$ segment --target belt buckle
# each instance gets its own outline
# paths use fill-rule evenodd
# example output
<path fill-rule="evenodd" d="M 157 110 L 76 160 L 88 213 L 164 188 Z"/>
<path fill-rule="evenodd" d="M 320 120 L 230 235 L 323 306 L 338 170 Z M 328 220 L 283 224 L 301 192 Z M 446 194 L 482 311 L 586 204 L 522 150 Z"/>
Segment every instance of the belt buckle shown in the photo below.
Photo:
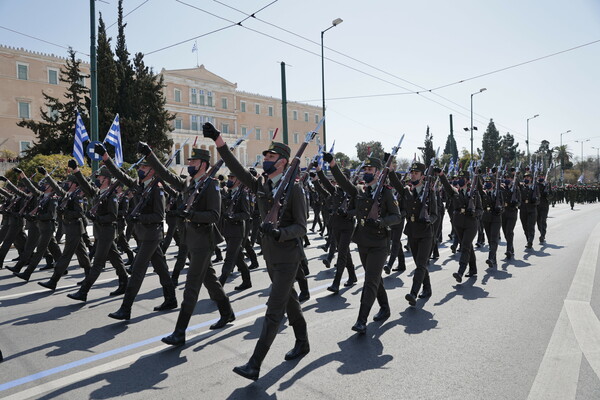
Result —
<path fill-rule="evenodd" d="M 411 215 L 411 222 L 415 222 L 415 216 L 413 215 Z"/>
<path fill-rule="evenodd" d="M 364 226 L 365 221 L 366 220 L 362 219 L 360 221 L 361 226 Z"/>
<path fill-rule="evenodd" d="M 466 209 L 465 208 L 461 208 L 460 212 L 461 214 L 465 214 Z"/>
<path fill-rule="evenodd" d="M 529 200 L 525 200 L 525 203 L 528 204 L 529 202 Z"/>

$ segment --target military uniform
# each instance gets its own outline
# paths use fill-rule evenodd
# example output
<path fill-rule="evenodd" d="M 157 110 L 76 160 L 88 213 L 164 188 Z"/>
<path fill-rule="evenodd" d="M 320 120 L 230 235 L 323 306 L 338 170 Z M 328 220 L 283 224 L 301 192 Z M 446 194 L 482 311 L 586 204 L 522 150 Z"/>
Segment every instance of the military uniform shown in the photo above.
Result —
<path fill-rule="evenodd" d="M 550 206 L 550 202 L 553 201 L 553 191 L 549 183 L 543 182 L 538 182 L 538 186 L 540 194 L 540 201 L 537 207 L 537 226 L 540 234 L 539 239 L 540 243 L 544 243 L 546 235 L 547 227 L 547 222 L 548 214 Z"/>
<path fill-rule="evenodd" d="M 500 188 L 496 192 L 493 181 L 489 178 L 485 180 L 484 187 L 478 184 L 478 189 L 481 197 L 483 210 L 481 221 L 488 239 L 489 245 L 488 259 L 486 261 L 490 268 L 497 268 L 497 260 L 496 256 L 502 224 L 502 217 L 504 210 L 504 204 L 503 193 Z"/>
<path fill-rule="evenodd" d="M 532 176 L 530 173 L 526 173 L 524 177 L 524 181 L 521 187 L 521 197 L 522 199 L 520 209 L 520 218 L 527 242 L 526 248 L 531 250 L 535 234 L 535 227 L 537 220 L 537 207 L 540 201 L 539 187 L 532 182 Z"/>
<path fill-rule="evenodd" d="M 307 208 L 302 186 L 291 182 L 292 186 L 281 214 L 277 231 L 279 235 L 267 231 L 263 234 L 261 246 L 272 284 L 262 329 L 257 344 L 248 364 L 234 369 L 236 373 L 251 379 L 256 379 L 261 365 L 275 338 L 285 313 L 295 334 L 296 342 L 293 350 L 286 354 L 286 359 L 296 358 L 309 352 L 307 327 L 294 286 L 301 262 L 304 257 L 302 238 L 307 232 Z M 241 165 L 226 145 L 216 148 L 229 169 L 251 192 L 255 193 L 258 207 L 263 221 L 273 204 L 273 196 L 282 178 L 281 174 L 270 179 L 265 175 L 256 178 Z M 262 153 L 265 155 L 269 152 L 277 154 L 280 158 L 290 159 L 290 151 L 288 146 L 282 143 L 273 142 L 268 150 Z"/>
<path fill-rule="evenodd" d="M 502 229 L 504 237 L 506 241 L 506 250 L 505 254 L 508 260 L 509 259 L 514 256 L 514 231 L 518 218 L 518 212 L 521 202 L 521 193 L 519 184 L 511 180 L 512 176 L 509 174 L 506 175 L 503 187 L 504 211 L 502 218 Z"/>
<path fill-rule="evenodd" d="M 420 297 L 431 297 L 432 291 L 429 273 L 427 268 L 429 259 L 434 241 L 435 232 L 434 227 L 438 217 L 438 212 L 437 199 L 433 189 L 429 194 L 429 198 L 426 202 L 428 218 L 421 219 L 423 204 L 422 198 L 424 185 L 420 183 L 416 186 L 413 186 L 409 189 L 404 187 L 403 183 L 399 180 L 396 174 L 390 174 L 390 181 L 395 189 L 398 191 L 398 196 L 405 205 L 407 218 L 406 226 L 404 232 L 408 238 L 408 242 L 416 267 L 410 292 L 405 297 L 410 304 L 414 305 L 422 285 L 423 291 Z M 411 167 L 411 171 L 418 171 L 424 174 L 426 170 L 425 164 L 419 163 L 413 163 Z M 432 182 L 426 183 L 432 185 Z"/>
<path fill-rule="evenodd" d="M 23 191 L 19 189 L 10 182 L 5 177 L 7 188 L 13 192 L 11 200 L 6 207 L 4 211 L 4 217 L 7 221 L 8 228 L 0 249 L 0 265 L 4 265 L 5 258 L 13 243 L 18 247 L 17 244 L 19 237 L 23 235 L 23 219 L 19 213 L 28 195 Z M 23 240 L 21 249 L 22 251 L 25 243 Z M 23 252 L 19 253 L 23 256 Z"/>
<path fill-rule="evenodd" d="M 376 181 L 373 179 L 371 184 L 366 185 L 364 191 L 360 190 L 345 177 L 337 166 L 332 166 L 332 172 L 336 180 L 343 190 L 354 199 L 356 207 L 357 226 L 352 239 L 357 245 L 361 261 L 365 271 L 365 280 L 361 297 L 361 303 L 357 320 L 352 329 L 362 334 L 366 332 L 367 319 L 376 297 L 382 310 L 374 316 L 375 320 L 383 320 L 389 317 L 390 309 L 386 291 L 383 284 L 382 272 L 390 250 L 390 231 L 389 227 L 400 222 L 401 218 L 398 203 L 394 198 L 390 188 L 384 186 L 379 199 L 372 199 Z M 374 167 L 381 171 L 383 165 L 379 159 L 372 157 L 365 159 L 365 167 Z M 379 219 L 373 220 L 368 217 L 375 200 L 380 202 Z"/>

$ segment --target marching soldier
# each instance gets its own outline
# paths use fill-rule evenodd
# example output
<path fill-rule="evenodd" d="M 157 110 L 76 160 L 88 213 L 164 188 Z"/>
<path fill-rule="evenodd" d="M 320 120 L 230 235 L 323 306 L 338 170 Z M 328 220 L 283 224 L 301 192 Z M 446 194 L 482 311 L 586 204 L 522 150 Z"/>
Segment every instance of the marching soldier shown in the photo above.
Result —
<path fill-rule="evenodd" d="M 4 210 L 4 216 L 7 220 L 8 228 L 0 249 L 0 265 L 3 265 L 7 254 L 13 244 L 20 250 L 19 255 L 23 255 L 24 246 L 26 241 L 23 230 L 23 219 L 19 213 L 23 206 L 27 197 L 31 195 L 24 192 L 26 189 L 23 183 L 19 183 L 19 187 L 16 186 L 6 178 L 4 176 L 0 176 L 0 180 L 6 182 L 7 188 L 13 192 L 11 199 Z M 15 170 L 15 172 L 20 173 L 20 170 Z"/>
<path fill-rule="evenodd" d="M 391 227 L 391 248 L 389 258 L 387 263 L 384 267 L 384 272 L 389 275 L 397 258 L 398 261 L 398 266 L 392 271 L 404 272 L 406 268 L 404 253 L 402 246 L 401 238 L 405 227 L 406 207 L 403 203 L 403 199 L 402 196 L 397 196 L 399 207 L 401 214 L 401 221 Z M 398 184 L 396 183 L 401 182 L 402 177 L 399 172 L 390 172 L 390 182 L 394 188 Z M 395 193 L 398 193 L 397 189 Z"/>
<path fill-rule="evenodd" d="M 521 201 L 521 194 L 520 187 L 518 184 L 518 177 L 513 176 L 515 169 L 511 168 L 510 172 L 505 174 L 504 179 L 503 195 L 504 201 L 504 212 L 502 216 L 502 229 L 504 237 L 506 240 L 506 259 L 510 260 L 514 255 L 514 231 L 518 218 L 518 211 Z"/>
<path fill-rule="evenodd" d="M 489 243 L 489 249 L 488 258 L 486 262 L 490 268 L 497 268 L 497 261 L 496 256 L 502 221 L 502 215 L 504 211 L 504 203 L 502 191 L 496 191 L 494 181 L 489 177 L 484 180 L 483 188 L 478 181 L 478 188 L 482 202 L 483 212 L 481 220 Z M 499 173 L 497 170 L 495 173 Z"/>
<path fill-rule="evenodd" d="M 383 168 L 382 162 L 378 158 L 370 157 L 365 160 L 363 178 L 365 182 L 364 191 L 359 191 L 344 175 L 336 164 L 332 154 L 324 152 L 323 159 L 330 164 L 334 178 L 346 193 L 354 198 L 358 225 L 353 236 L 353 241 L 357 244 L 361 261 L 365 271 L 365 280 L 361 297 L 361 303 L 357 320 L 352 329 L 360 334 L 365 334 L 367 319 L 373 304 L 377 298 L 381 310 L 372 318 L 376 321 L 383 321 L 391 315 L 387 294 L 383 284 L 382 273 L 390 248 L 390 237 L 389 226 L 399 223 L 401 219 L 398 203 L 394 198 L 391 189 L 384 187 L 381 193 L 381 200 L 372 198 L 380 174 Z M 367 218 L 374 201 L 380 201 L 380 210 L 378 219 Z"/>
<path fill-rule="evenodd" d="M 109 295 L 114 296 L 123 294 L 127 285 L 128 277 L 122 260 L 117 250 L 115 242 L 116 234 L 116 225 L 118 210 L 118 201 L 114 193 L 109 192 L 111 183 L 111 174 L 105 166 L 101 167 L 97 172 L 93 187 L 82 174 L 75 159 L 70 159 L 68 165 L 74 175 L 80 188 L 88 198 L 93 199 L 97 208 L 95 213 L 87 212 L 86 216 L 93 221 L 93 229 L 95 241 L 95 248 L 93 262 L 90 271 L 83 281 L 78 291 L 67 295 L 71 299 L 85 302 L 89 291 L 104 268 L 108 259 L 114 268 L 119 280 L 119 287 Z"/>
<path fill-rule="evenodd" d="M 454 188 L 447 179 L 443 171 L 440 171 L 439 174 L 442 184 L 453 206 L 454 211 L 452 221 L 455 234 L 457 235 L 461 250 L 461 256 L 459 262 L 459 268 L 457 272 L 453 273 L 453 277 L 460 283 L 468 265 L 470 271 L 464 276 L 471 277 L 477 275 L 477 269 L 475 256 L 473 246 L 473 241 L 478 232 L 477 219 L 477 214 L 480 214 L 482 210 L 480 194 L 475 190 L 467 190 L 470 178 L 469 172 L 465 171 L 459 171 L 457 182 L 458 189 Z"/>
<path fill-rule="evenodd" d="M 197 303 L 200 289 L 203 284 L 206 288 L 210 298 L 216 303 L 221 317 L 210 329 L 220 329 L 236 319 L 229 300 L 217 278 L 215 271 L 211 264 L 211 258 L 214 249 L 223 239 L 216 226 L 220 216 L 221 204 L 221 198 L 218 182 L 214 179 L 207 179 L 203 184 L 206 189 L 198 188 L 201 193 L 190 206 L 189 211 L 185 209 L 190 197 L 197 191 L 196 185 L 205 175 L 210 165 L 210 154 L 208 150 L 194 148 L 188 162 L 188 173 L 191 179 L 188 181 L 169 171 L 160 161 L 147 144 L 140 142 L 138 146 L 138 151 L 146 156 L 146 160 L 160 178 L 181 194 L 181 214 L 183 224 L 180 231 L 180 242 L 190 256 L 190 262 L 180 311 L 176 322 L 174 333 L 161 339 L 168 345 L 180 346 L 185 344 L 185 333 Z M 185 264 L 186 253 L 183 258 Z"/>
<path fill-rule="evenodd" d="M 105 165 L 113 176 L 122 184 L 142 194 L 141 204 L 137 205 L 129 214 L 130 221 L 135 224 L 135 229 L 138 241 L 138 252 L 131 267 L 132 273 L 126 288 L 121 306 L 117 311 L 107 316 L 119 320 L 130 320 L 132 304 L 140 289 L 150 262 L 160 281 L 163 291 L 164 301 L 161 305 L 154 307 L 154 311 L 164 311 L 176 308 L 177 304 L 174 285 L 170 277 L 165 257 L 160 246 L 164 234 L 163 225 L 165 213 L 165 206 L 164 191 L 154 175 L 154 170 L 146 163 L 141 163 L 138 170 L 139 182 L 133 179 L 119 168 L 109 156 L 102 144 L 95 144 L 94 152 L 102 157 Z"/>
<path fill-rule="evenodd" d="M 540 201 L 539 187 L 533 182 L 533 177 L 530 171 L 524 174 L 523 184 L 521 187 L 521 192 L 522 200 L 520 208 L 520 218 L 527 242 L 526 249 L 532 249 L 535 232 L 535 227 L 537 220 L 537 207 Z"/>
<path fill-rule="evenodd" d="M 85 225 L 83 219 L 85 211 L 83 207 L 83 201 L 81 197 L 81 190 L 74 175 L 69 175 L 63 183 L 62 187 L 49 175 L 43 167 L 39 167 L 38 172 L 44 174 L 48 183 L 53 189 L 63 200 L 59 203 L 59 208 L 63 224 L 63 230 L 65 237 L 65 245 L 61 256 L 57 259 L 52 277 L 48 281 L 42 282 L 38 282 L 38 284 L 53 291 L 55 290 L 58 282 L 67 269 L 71 261 L 72 257 L 76 254 L 80 268 L 82 267 L 86 276 L 88 275 L 91 267 L 91 263 L 83 239 L 83 233 L 85 230 Z"/>
<path fill-rule="evenodd" d="M 537 226 L 540 234 L 539 239 L 540 244 L 546 243 L 545 242 L 547 227 L 547 220 L 550 204 L 554 197 L 552 188 L 549 183 L 545 182 L 545 176 L 540 172 L 538 179 L 538 186 L 540 194 L 539 203 L 537 207 Z"/>
<path fill-rule="evenodd" d="M 247 364 L 233 368 L 235 373 L 252 380 L 258 379 L 261 365 L 275 338 L 285 313 L 294 332 L 296 340 L 294 348 L 285 355 L 285 360 L 292 360 L 303 356 L 310 351 L 306 324 L 294 286 L 303 256 L 302 237 L 306 234 L 307 224 L 306 219 L 307 211 L 304 193 L 301 186 L 289 181 L 292 186 L 281 215 L 278 228 L 268 223 L 262 225 L 263 234 L 261 246 L 272 283 L 262 330 L 254 351 Z M 263 152 L 263 176 L 256 178 L 242 166 L 229 149 L 218 131 L 209 122 L 203 125 L 203 135 L 214 140 L 218 151 L 227 166 L 238 179 L 252 192 L 256 194 L 261 216 L 263 220 L 273 204 L 273 194 L 281 181 L 290 159 L 290 148 L 282 143 L 272 142 L 270 147 Z"/>
<path fill-rule="evenodd" d="M 407 221 L 404 232 L 407 236 L 409 245 L 416 267 L 410 292 L 404 297 L 412 307 L 416 304 L 417 296 L 424 298 L 431 297 L 432 291 L 429 273 L 427 268 L 429 259 L 434 241 L 434 225 L 437 219 L 438 210 L 436 193 L 429 192 L 429 199 L 422 199 L 425 184 L 433 185 L 425 180 L 426 165 L 415 161 L 410 168 L 411 187 L 406 189 L 395 173 L 390 174 L 390 182 L 398 193 L 399 202 L 403 203 L 406 208 Z M 427 213 L 422 212 L 423 206 L 427 206 Z M 423 291 L 419 294 L 422 285 Z"/>

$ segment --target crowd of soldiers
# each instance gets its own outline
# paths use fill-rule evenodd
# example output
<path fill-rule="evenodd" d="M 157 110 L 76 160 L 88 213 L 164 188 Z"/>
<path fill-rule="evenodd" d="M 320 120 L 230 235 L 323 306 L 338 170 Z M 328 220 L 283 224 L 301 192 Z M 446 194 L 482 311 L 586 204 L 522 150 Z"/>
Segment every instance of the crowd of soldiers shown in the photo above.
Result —
<path fill-rule="evenodd" d="M 392 314 L 382 275 L 406 271 L 405 249 L 412 255 L 415 266 L 412 285 L 405 297 L 410 306 L 432 295 L 432 284 L 428 268 L 430 260 L 438 258 L 446 212 L 451 225 L 452 253 L 461 253 L 453 276 L 458 283 L 479 273 L 474 251 L 488 240 L 486 268 L 496 268 L 500 235 L 506 239 L 505 258 L 515 257 L 514 230 L 519 220 L 526 237 L 525 249 L 532 249 L 537 226 L 539 243 L 545 243 L 548 211 L 555 203 L 597 201 L 598 187 L 551 188 L 542 173 L 496 168 L 484 172 L 475 165 L 469 170 L 446 170 L 414 161 L 406 174 L 392 170 L 395 151 L 383 160 L 369 156 L 354 172 L 339 166 L 330 152 L 317 155 L 307 169 L 300 171 L 298 163 L 311 135 L 294 157 L 286 144 L 274 142 L 263 153 L 262 174 L 254 168 L 247 169 L 234 157 L 233 147 L 226 144 L 218 131 L 209 122 L 202 127 L 204 136 L 214 140 L 221 159 L 212 165 L 209 151 L 194 148 L 188 160 L 187 175 L 174 174 L 144 142 L 138 144 L 137 180 L 117 165 L 100 143 L 95 146 L 95 152 L 102 157 L 103 165 L 91 178 L 84 177 L 76 160 L 69 160 L 69 175 L 59 184 L 43 166 L 36 169 L 44 177 L 36 184 L 19 169 L 14 169 L 20 178 L 16 184 L 0 175 L 6 186 L 0 188 L 2 221 L 0 229 L 0 268 L 5 264 L 8 252 L 14 245 L 19 255 L 14 266 L 6 267 L 17 277 L 27 282 L 43 260 L 52 274 L 49 280 L 37 283 L 53 292 L 75 257 L 85 274 L 76 291 L 67 295 L 71 300 L 85 302 L 108 260 L 117 274 L 117 286 L 110 296 L 123 296 L 120 307 L 108 317 L 128 321 L 149 265 L 158 275 L 164 298 L 153 310 L 164 311 L 179 307 L 175 289 L 188 262 L 184 293 L 173 333 L 161 340 L 174 347 L 185 344 L 186 332 L 203 284 L 219 310 L 220 318 L 209 329 L 221 329 L 236 319 L 224 286 L 237 277 L 231 275 L 236 266 L 242 280 L 233 289 L 238 292 L 252 287 L 251 271 L 259 267 L 258 255 L 262 255 L 272 284 L 261 333 L 248 363 L 233 369 L 237 374 L 256 381 L 260 367 L 275 338 L 285 314 L 296 338 L 294 346 L 285 356 L 286 361 L 300 358 L 310 351 L 307 324 L 300 303 L 309 299 L 307 258 L 309 209 L 314 210 L 311 230 L 325 237 L 323 265 L 334 268 L 333 280 L 327 290 L 338 295 L 344 272 L 348 272 L 344 287 L 354 286 L 358 281 L 351 253 L 355 243 L 364 272 L 364 281 L 356 323 L 350 329 L 364 335 L 375 300 L 379 308 L 372 320 L 384 321 Z M 164 254 L 174 240 L 178 250 L 175 264 L 170 272 Z M 223 163 L 230 170 L 226 177 L 217 175 Z M 223 260 L 220 274 L 212 265 Z M 92 225 L 93 241 L 88 235 L 88 225 Z M 403 250 L 401 239 L 404 233 L 407 245 Z M 224 258 L 219 246 L 224 241 Z M 130 249 L 131 238 L 137 246 Z"/>

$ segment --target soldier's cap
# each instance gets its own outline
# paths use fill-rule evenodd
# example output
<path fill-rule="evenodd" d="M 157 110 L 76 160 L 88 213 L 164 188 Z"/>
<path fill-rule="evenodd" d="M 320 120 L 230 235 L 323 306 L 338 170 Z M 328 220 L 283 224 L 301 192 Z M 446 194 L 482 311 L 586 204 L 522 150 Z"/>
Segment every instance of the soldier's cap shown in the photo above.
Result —
<path fill-rule="evenodd" d="M 470 179 L 470 173 L 467 171 L 459 171 L 457 177 L 459 178 Z"/>
<path fill-rule="evenodd" d="M 350 178 L 351 174 L 351 173 L 350 169 L 346 168 L 344 168 L 343 167 L 342 172 L 346 178 Z"/>
<path fill-rule="evenodd" d="M 415 162 L 411 165 L 410 170 L 411 172 L 416 171 L 418 171 L 422 173 L 425 173 L 426 168 L 425 164 L 417 162 Z"/>
<path fill-rule="evenodd" d="M 228 177 L 234 177 L 235 179 L 236 175 L 231 171 L 230 171 L 227 176 Z"/>
<path fill-rule="evenodd" d="M 365 162 L 363 168 L 366 167 L 374 167 L 380 170 L 382 169 L 382 163 L 380 159 L 375 157 L 369 157 L 365 159 Z"/>
<path fill-rule="evenodd" d="M 188 159 L 189 160 L 201 160 L 210 163 L 210 153 L 208 150 L 204 149 L 196 148 L 192 148 L 192 153 Z"/>
<path fill-rule="evenodd" d="M 279 155 L 287 160 L 289 160 L 291 152 L 290 147 L 283 143 L 273 141 L 267 150 L 263 151 L 263 156 L 264 156 L 268 153 L 272 153 L 277 154 Z"/>
<path fill-rule="evenodd" d="M 532 173 L 529 171 L 527 171 L 524 175 L 524 177 L 528 177 L 526 176 L 532 177 Z"/>
<path fill-rule="evenodd" d="M 493 180 L 491 176 L 486 176 L 483 178 L 484 182 L 492 182 L 493 184 Z"/>
<path fill-rule="evenodd" d="M 103 165 L 103 166 L 100 167 L 97 172 L 97 176 L 101 176 L 109 178 L 109 179 L 113 177 L 107 167 Z"/>

